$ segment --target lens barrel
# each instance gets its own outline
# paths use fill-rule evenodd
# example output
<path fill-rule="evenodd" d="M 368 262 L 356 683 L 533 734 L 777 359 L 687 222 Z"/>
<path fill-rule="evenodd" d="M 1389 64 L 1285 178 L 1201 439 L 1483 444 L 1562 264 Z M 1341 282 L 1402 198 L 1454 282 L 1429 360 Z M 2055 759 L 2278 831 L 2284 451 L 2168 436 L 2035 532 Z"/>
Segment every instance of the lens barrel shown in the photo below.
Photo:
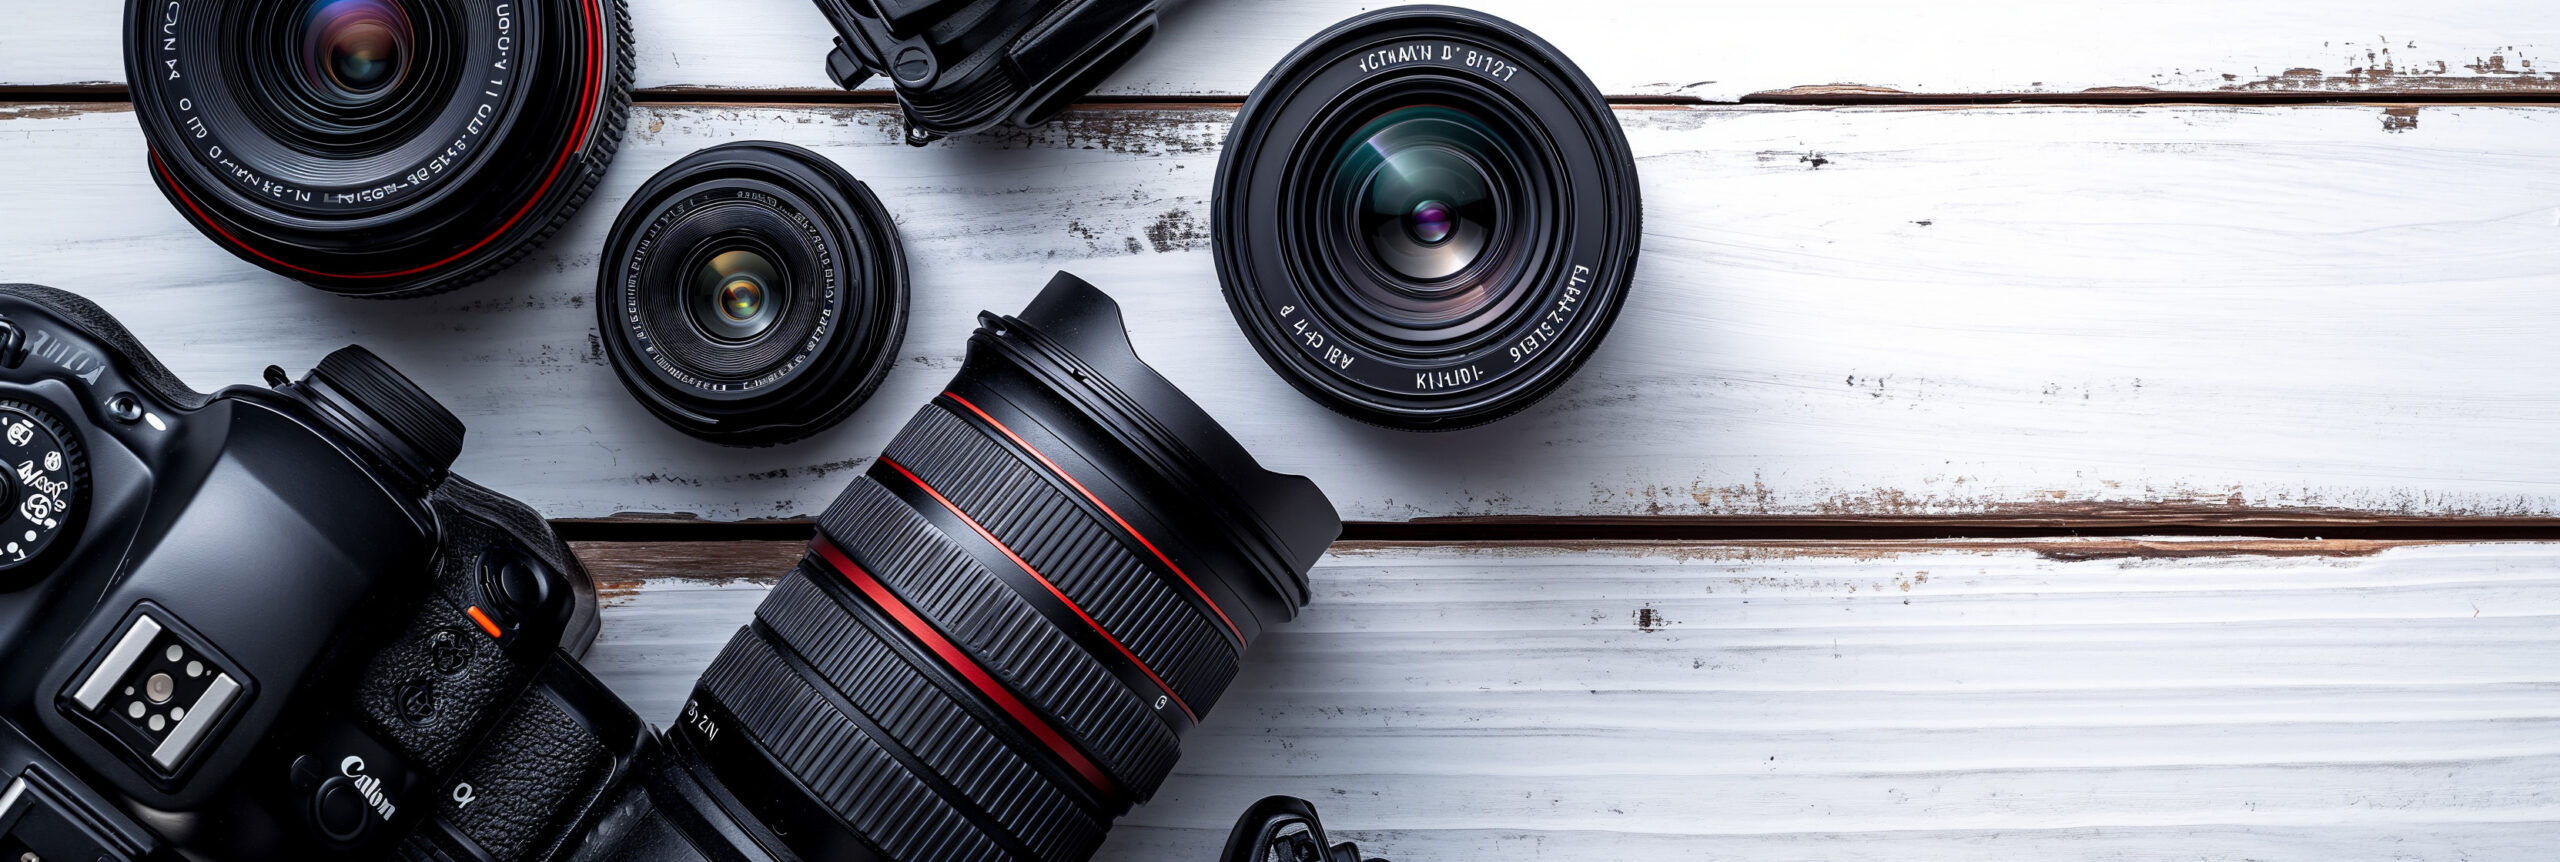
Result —
<path fill-rule="evenodd" d="M 1297 48 L 1255 88 L 1228 135 L 1215 190 L 1213 244 L 1230 309 L 1258 352 L 1294 386 L 1335 411 L 1375 424 L 1418 430 L 1446 430 L 1482 424 L 1524 409 L 1563 383 L 1597 346 L 1625 299 L 1640 236 L 1640 196 L 1628 143 L 1604 99 L 1568 58 L 1534 35 L 1494 16 L 1445 6 L 1400 6 L 1347 19 Z"/>
<path fill-rule="evenodd" d="M 789 144 L 746 140 L 691 153 L 650 179 L 622 209 L 607 241 L 598 291 L 599 327 L 606 354 L 624 385 L 658 418 L 695 437 L 731 445 L 770 445 L 800 439 L 837 423 L 867 398 L 887 375 L 902 339 L 909 302 L 907 267 L 891 217 L 866 187 L 823 156 Z"/>
<path fill-rule="evenodd" d="M 1127 343 L 1117 305 L 1090 285 L 1061 273 L 1019 317 L 982 316 L 963 369 L 823 515 L 810 553 L 705 672 L 677 736 L 745 807 L 810 858 L 1085 860 L 1128 805 L 1150 798 L 1172 769 L 1182 736 L 1216 703 L 1265 626 L 1290 619 L 1309 597 L 1305 573 L 1341 528 L 1330 502 L 1305 478 L 1265 472 L 1203 411 L 1138 359 Z"/>
<path fill-rule="evenodd" d="M 511 263 L 552 233 L 589 195 L 618 146 L 629 103 L 632 40 L 621 0 L 266 0 L 212 5 L 132 1 L 127 5 L 125 60 L 135 111 L 151 146 L 149 171 L 173 205 L 206 236 L 241 259 L 332 292 L 380 299 L 431 294 L 476 281 Z"/>

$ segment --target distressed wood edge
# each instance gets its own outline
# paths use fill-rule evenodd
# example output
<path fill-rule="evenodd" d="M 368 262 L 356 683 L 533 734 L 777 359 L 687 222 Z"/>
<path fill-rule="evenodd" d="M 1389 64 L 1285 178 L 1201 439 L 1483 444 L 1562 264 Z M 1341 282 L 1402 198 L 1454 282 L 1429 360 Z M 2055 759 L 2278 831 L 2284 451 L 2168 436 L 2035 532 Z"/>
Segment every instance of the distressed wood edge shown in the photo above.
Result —
<path fill-rule="evenodd" d="M 2404 548 L 2477 543 L 2412 539 L 2185 538 L 2163 536 L 2122 538 L 2049 537 L 2028 539 L 1696 540 L 1515 540 L 1458 542 L 1365 540 L 1336 542 L 1327 553 L 1338 560 L 1355 562 L 1428 551 L 1505 558 L 1600 554 L 1617 557 L 1683 561 L 1736 561 L 1756 563 L 1796 559 L 1884 560 L 1917 555 L 1948 554 L 1978 555 L 2027 554 L 2058 562 L 2193 560 L 2253 558 L 2362 558 Z M 609 605 L 627 600 L 653 581 L 771 584 L 792 569 L 806 552 L 806 540 L 759 540 L 618 542 L 576 541 L 570 545 L 596 582 L 599 599 Z"/>
<path fill-rule="evenodd" d="M 1931 92 L 1852 84 L 1805 85 L 1753 92 L 1731 100 L 1648 93 L 1605 94 L 1603 98 L 1614 107 L 1750 105 L 1755 104 L 1818 106 L 2033 104 L 2062 106 L 2085 105 L 2237 104 L 2246 105 L 2409 103 L 2432 104 L 2560 104 L 2560 71 L 2546 76 L 2407 78 L 2383 85 L 2363 76 L 2283 75 L 2206 90 L 2111 86 L 2068 91 L 2018 90 Z M 683 84 L 634 88 L 633 104 L 792 107 L 865 105 L 895 106 L 895 92 L 882 89 L 843 90 L 819 87 L 739 87 Z M 0 102 L 130 102 L 129 87 L 120 81 L 92 81 L 55 84 L 0 84 Z M 1070 110 L 1180 106 L 1241 108 L 1245 93 L 1092 94 L 1069 105 Z"/>
<path fill-rule="evenodd" d="M 2431 542 L 2560 541 L 2560 518 L 2398 514 L 2342 509 L 2259 507 L 2180 501 L 2140 502 L 2055 501 L 1996 505 L 1975 513 L 1935 513 L 1882 509 L 1796 515 L 1541 516 L 1445 516 L 1393 522 L 1363 521 L 1345 523 L 1341 541 L 1434 544 L 1461 544 L 1512 541 L 1555 542 L 1616 541 L 1642 542 L 2019 540 L 2121 538 L 2196 538 Z M 806 541 L 815 522 L 804 518 L 716 521 L 683 515 L 624 513 L 608 518 L 555 519 L 553 528 L 572 542 L 737 541 Z"/>

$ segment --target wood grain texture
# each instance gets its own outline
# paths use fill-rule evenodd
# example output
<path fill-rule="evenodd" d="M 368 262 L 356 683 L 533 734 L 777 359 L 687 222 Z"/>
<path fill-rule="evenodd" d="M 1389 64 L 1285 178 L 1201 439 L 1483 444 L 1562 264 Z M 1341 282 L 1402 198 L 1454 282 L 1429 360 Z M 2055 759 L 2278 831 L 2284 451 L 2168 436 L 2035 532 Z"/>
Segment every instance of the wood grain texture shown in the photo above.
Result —
<path fill-rule="evenodd" d="M 1631 109 L 1619 113 L 1637 152 L 1649 209 L 1636 289 L 1616 329 L 1578 379 L 1525 415 L 1444 436 L 1385 432 L 1333 416 L 1292 391 L 1248 349 L 1218 296 L 1206 210 L 1227 113 L 1214 109 L 1127 109 L 1075 114 L 1047 129 L 909 149 L 885 109 L 646 108 L 596 199 L 549 247 L 492 281 L 434 299 L 385 304 L 335 299 L 239 263 L 188 228 L 144 176 L 141 138 L 120 109 L 0 106 L 0 209 L 10 278 L 48 282 L 92 295 L 199 388 L 254 381 L 269 362 L 298 372 L 338 345 L 365 342 L 452 406 L 472 430 L 459 470 L 560 518 L 657 511 L 726 519 L 814 514 L 951 373 L 979 309 L 1017 310 L 1056 269 L 1073 270 L 1121 298 L 1139 351 L 1226 423 L 1269 467 L 1311 475 L 1351 520 L 1514 515 L 1835 517 L 2225 510 L 2514 518 L 2560 515 L 2560 450 L 2543 443 L 2560 417 L 2560 350 L 2560 109 L 2426 107 L 2400 132 L 2381 108 Z M 600 238 L 631 188 L 685 152 L 746 137 L 811 145 L 865 179 L 897 216 L 915 275 L 915 310 L 900 368 L 847 425 L 790 447 L 741 451 L 697 443 L 657 424 L 624 393 L 598 352 L 591 300 Z"/>
<path fill-rule="evenodd" d="M 1308 796 L 1345 836 L 1392 860 L 1511 859 L 1970 860 L 1984 859 L 2543 860 L 2560 840 L 2560 625 L 2560 546 L 2191 540 L 2018 542 L 1762 543 L 1476 547 L 1342 546 L 1312 573 L 1318 600 L 1255 646 L 1243 675 L 1189 742 L 1175 778 L 1113 834 L 1105 860 L 1206 860 L 1244 805 L 1269 792 Z M 659 577 L 612 597 L 591 665 L 648 717 L 673 716 L 697 671 L 753 609 L 765 582 Z M 623 544 L 606 556 L 684 558 L 696 551 Z"/>
<path fill-rule="evenodd" d="M 1 276 L 79 289 L 119 315 L 183 377 L 201 388 L 255 380 L 269 362 L 297 371 L 338 345 L 365 342 L 450 404 L 472 430 L 459 470 L 561 518 L 655 511 L 724 519 L 814 514 L 952 372 L 979 309 L 1018 310 L 1055 269 L 1073 270 L 1121 298 L 1139 351 L 1220 418 L 1270 467 L 1311 475 L 1351 520 L 1501 515 L 2001 515 L 2161 506 L 2507 518 L 2560 515 L 2560 450 L 2541 443 L 2559 418 L 2560 172 L 2560 109 L 2427 107 L 2401 132 L 2380 108 L 1630 109 L 1620 113 L 1638 155 L 1649 209 L 1636 289 L 1616 329 L 1578 379 L 1525 415 L 1442 436 L 1386 432 L 1336 417 L 1294 393 L 1247 348 L 1218 295 L 1206 209 L 1227 113 L 1209 108 L 1075 113 L 1049 129 L 908 149 L 887 110 L 732 107 L 645 109 L 597 200 L 546 249 L 492 281 L 434 299 L 383 304 L 332 298 L 241 264 L 196 234 L 146 181 L 140 137 L 122 110 L 0 107 L 0 212 L 10 263 Z M 616 203 L 651 173 L 694 148 L 753 136 L 808 144 L 864 177 L 898 219 L 917 281 L 904 361 L 873 401 L 842 428 L 785 448 L 737 451 L 695 442 L 657 424 L 622 391 L 593 340 L 595 257 Z"/>
<path fill-rule="evenodd" d="M 2541 0 L 2338 0 L 2241 3 L 2195 0 L 2100 4 L 1965 0 L 1922 4 L 1869 0 L 1822 3 L 1698 3 L 1687 0 L 1479 0 L 1465 4 L 1524 24 L 1569 54 L 1607 94 L 1734 100 L 1766 92 L 2071 93 L 2092 90 L 2351 92 L 2374 94 L 2439 91 L 2560 93 L 2560 21 Z M 640 87 L 831 88 L 822 68 L 834 32 L 809 0 L 630 0 Z M 1335 21 L 1390 3 L 1357 0 L 1177 0 L 1163 13 L 1161 34 L 1135 61 L 1097 90 L 1106 95 L 1242 95 L 1291 48 Z M 0 86 L 121 81 L 121 2 L 50 3 L 18 0 L 0 42 Z"/>

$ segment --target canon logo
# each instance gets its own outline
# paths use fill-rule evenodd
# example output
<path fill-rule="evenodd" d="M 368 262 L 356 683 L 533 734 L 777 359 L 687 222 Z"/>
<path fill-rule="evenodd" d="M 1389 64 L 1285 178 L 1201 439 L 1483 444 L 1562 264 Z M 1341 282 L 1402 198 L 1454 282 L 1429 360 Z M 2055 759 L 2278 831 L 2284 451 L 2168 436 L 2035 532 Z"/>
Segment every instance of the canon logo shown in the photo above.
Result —
<path fill-rule="evenodd" d="M 396 814 L 396 807 L 381 789 L 381 779 L 365 773 L 365 761 L 359 756 L 350 755 L 341 761 L 341 774 L 352 779 L 352 784 L 382 820 L 389 822 Z"/>

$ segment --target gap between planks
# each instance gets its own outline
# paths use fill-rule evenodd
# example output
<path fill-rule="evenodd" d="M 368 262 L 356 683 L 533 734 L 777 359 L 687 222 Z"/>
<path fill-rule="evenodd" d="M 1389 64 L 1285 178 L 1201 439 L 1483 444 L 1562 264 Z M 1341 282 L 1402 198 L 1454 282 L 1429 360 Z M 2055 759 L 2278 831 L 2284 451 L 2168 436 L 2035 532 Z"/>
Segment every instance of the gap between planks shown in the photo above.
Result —
<path fill-rule="evenodd" d="M 1927 553 L 2026 553 L 2057 562 L 2086 562 L 2106 560 L 2188 560 L 2218 558 L 2366 558 L 2388 550 L 2467 542 L 2425 540 L 2216 538 L 2152 537 L 2132 538 L 1764 540 L 1534 540 L 1420 541 L 1345 540 L 1334 543 L 1327 555 L 1337 558 L 1371 557 L 1418 549 L 1445 548 L 1495 556 L 1528 557 L 1583 553 L 1680 560 L 1703 559 L 1765 562 L 1800 559 L 1878 560 Z M 670 579 L 724 583 L 771 583 L 790 571 L 805 553 L 806 539 L 754 539 L 627 541 L 571 540 L 570 545 L 595 582 L 600 599 L 612 604 L 636 594 L 649 580 Z"/>
<path fill-rule="evenodd" d="M 2116 87 L 2067 92 L 1928 93 L 1859 86 L 1810 86 L 1752 93 L 1730 101 L 1675 95 L 1617 94 L 1604 97 L 1616 108 L 1778 105 L 1801 107 L 1992 106 L 2183 106 L 2206 105 L 2269 106 L 2351 105 L 2560 105 L 2560 89 L 2464 87 L 2393 89 L 2278 89 L 2168 90 L 2134 87 Z M 667 86 L 633 90 L 634 106 L 720 106 L 785 108 L 895 105 L 891 91 L 812 88 L 730 88 L 699 86 Z M 125 104 L 131 100 L 123 83 L 91 82 L 54 85 L 0 85 L 0 102 Z M 1242 100 L 1231 94 L 1166 94 L 1162 95 L 1090 96 L 1069 106 L 1068 110 L 1146 109 L 1167 107 L 1240 109 Z"/>

